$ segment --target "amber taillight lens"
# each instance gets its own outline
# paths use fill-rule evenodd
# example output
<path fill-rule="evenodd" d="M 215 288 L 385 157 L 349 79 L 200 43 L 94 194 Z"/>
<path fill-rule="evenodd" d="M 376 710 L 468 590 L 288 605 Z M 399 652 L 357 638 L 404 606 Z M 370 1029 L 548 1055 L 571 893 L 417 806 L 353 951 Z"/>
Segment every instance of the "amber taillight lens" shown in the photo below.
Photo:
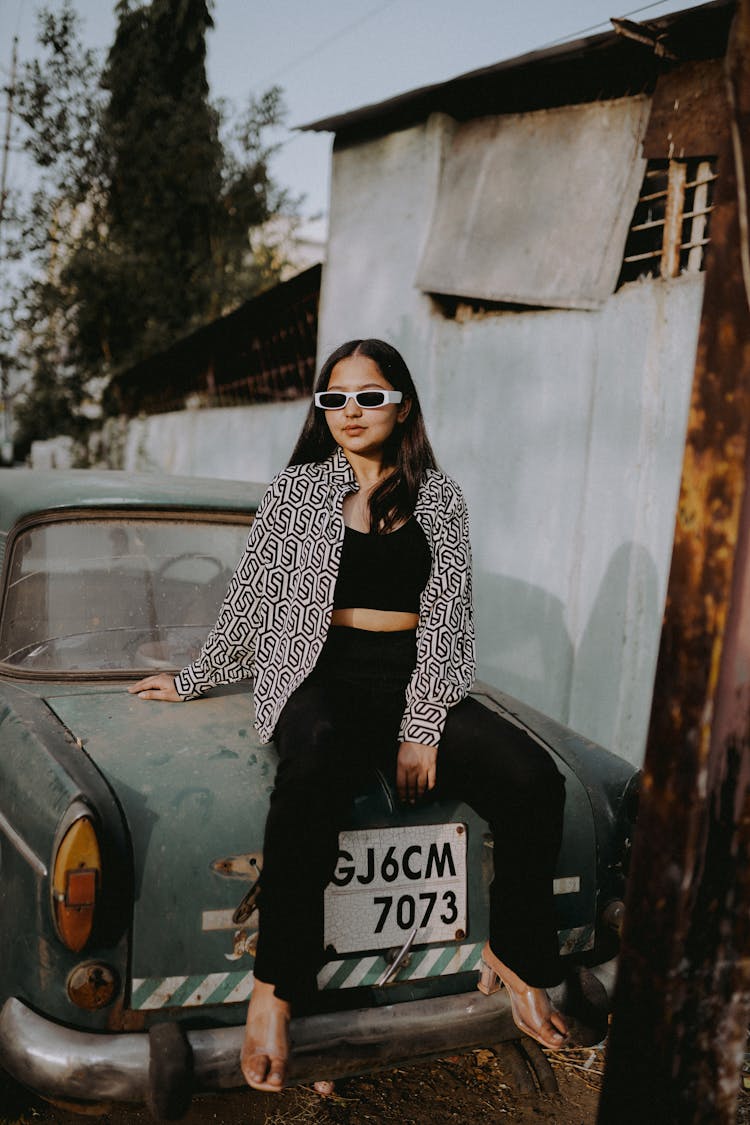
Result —
<path fill-rule="evenodd" d="M 70 950 L 77 952 L 83 949 L 90 938 L 93 926 L 97 898 L 101 885 L 101 859 L 99 846 L 94 828 L 90 819 L 82 815 L 72 823 L 65 833 L 58 847 L 53 866 L 53 897 L 55 921 L 60 938 Z"/>

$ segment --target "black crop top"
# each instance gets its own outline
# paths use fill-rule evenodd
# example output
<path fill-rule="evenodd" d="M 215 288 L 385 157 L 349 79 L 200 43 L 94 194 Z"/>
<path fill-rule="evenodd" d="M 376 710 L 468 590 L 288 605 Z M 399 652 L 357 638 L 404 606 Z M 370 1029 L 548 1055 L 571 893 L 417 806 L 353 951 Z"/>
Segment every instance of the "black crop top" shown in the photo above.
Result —
<path fill-rule="evenodd" d="M 431 566 L 431 554 L 424 532 L 413 516 L 395 531 L 384 534 L 368 534 L 346 526 L 338 576 L 334 596 L 334 608 L 369 608 L 381 610 L 419 613 L 420 596 L 429 578 Z"/>

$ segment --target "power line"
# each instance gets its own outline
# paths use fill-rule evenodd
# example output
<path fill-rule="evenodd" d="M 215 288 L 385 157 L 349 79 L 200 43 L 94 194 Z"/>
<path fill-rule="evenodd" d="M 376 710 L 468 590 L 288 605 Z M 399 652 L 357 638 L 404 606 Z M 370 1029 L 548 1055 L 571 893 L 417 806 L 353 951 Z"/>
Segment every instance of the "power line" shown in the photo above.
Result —
<path fill-rule="evenodd" d="M 606 20 L 572 32 L 558 39 L 546 43 L 536 49 L 541 50 L 567 42 L 567 41 L 597 30 L 611 26 L 611 20 Z M 659 6 L 662 6 L 671 0 L 654 0 L 655 1 L 630 11 L 617 18 L 628 18 Z"/>
<path fill-rule="evenodd" d="M 398 1 L 396 0 L 384 0 L 386 1 L 359 18 L 347 24 L 306 51 L 297 56 L 266 78 L 260 80 L 259 85 L 275 81 L 307 59 L 314 56 L 331 44 L 367 22 Z"/>

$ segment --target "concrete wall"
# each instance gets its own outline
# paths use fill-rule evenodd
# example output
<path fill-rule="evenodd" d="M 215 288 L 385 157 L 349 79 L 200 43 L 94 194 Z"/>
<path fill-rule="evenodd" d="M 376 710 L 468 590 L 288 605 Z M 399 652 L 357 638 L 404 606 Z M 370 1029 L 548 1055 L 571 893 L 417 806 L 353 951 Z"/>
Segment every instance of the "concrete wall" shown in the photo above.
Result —
<path fill-rule="evenodd" d="M 38 470 L 69 469 L 73 467 L 75 460 L 75 451 L 73 439 L 67 435 L 44 440 L 38 440 L 31 443 L 29 458 L 31 467 Z"/>
<path fill-rule="evenodd" d="M 446 318 L 432 298 L 418 291 L 413 281 L 429 227 L 450 120 L 436 116 L 428 124 L 334 152 L 328 262 L 324 275 L 319 327 L 320 359 L 341 341 L 361 335 L 383 336 L 401 349 L 414 372 L 438 460 L 464 487 L 471 511 L 476 583 L 480 674 L 635 762 L 642 761 L 666 587 L 703 285 L 701 274 L 666 282 L 649 280 L 622 287 L 599 311 L 528 310 Z"/>
<path fill-rule="evenodd" d="M 192 410 L 161 414 L 133 420 L 128 425 L 121 466 L 132 471 L 159 471 L 167 473 L 265 482 L 287 463 L 309 406 L 308 399 L 291 402 L 241 407 Z"/>

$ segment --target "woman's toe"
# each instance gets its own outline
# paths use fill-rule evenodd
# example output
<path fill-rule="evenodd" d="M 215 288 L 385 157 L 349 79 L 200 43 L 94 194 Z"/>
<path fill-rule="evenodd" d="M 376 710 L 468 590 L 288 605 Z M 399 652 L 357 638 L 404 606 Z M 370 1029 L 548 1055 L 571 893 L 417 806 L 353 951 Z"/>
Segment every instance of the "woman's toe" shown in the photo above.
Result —
<path fill-rule="evenodd" d="M 286 1065 L 284 1060 L 278 1059 L 271 1059 L 268 1075 L 268 1084 L 279 1088 L 283 1087 L 286 1075 Z"/>
<path fill-rule="evenodd" d="M 262 1084 L 265 1080 L 267 1071 L 267 1067 L 266 1056 L 255 1054 L 247 1056 L 243 1056 L 241 1066 L 245 1078 L 249 1084 L 254 1085 Z"/>

